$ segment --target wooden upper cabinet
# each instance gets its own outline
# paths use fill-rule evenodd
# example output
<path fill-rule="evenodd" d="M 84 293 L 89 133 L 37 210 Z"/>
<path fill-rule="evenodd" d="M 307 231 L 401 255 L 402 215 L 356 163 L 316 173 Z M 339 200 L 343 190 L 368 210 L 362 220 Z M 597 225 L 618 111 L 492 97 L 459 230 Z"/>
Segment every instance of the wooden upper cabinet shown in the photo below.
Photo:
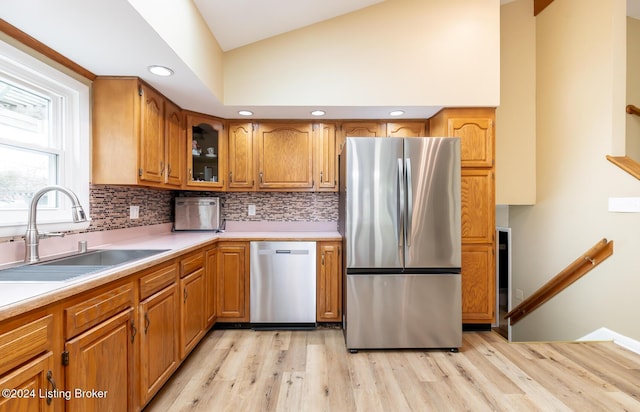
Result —
<path fill-rule="evenodd" d="M 343 147 L 347 137 L 386 137 L 386 124 L 381 122 L 373 121 L 351 121 L 341 123 L 337 139 L 337 145 L 338 155 L 342 152 Z"/>
<path fill-rule="evenodd" d="M 184 179 L 184 169 L 185 147 L 184 149 L 185 136 L 184 117 L 180 108 L 169 101 L 165 101 L 165 155 L 164 153 L 165 165 L 164 180 L 166 185 L 181 186 Z"/>
<path fill-rule="evenodd" d="M 321 123 L 314 126 L 316 136 L 314 140 L 316 157 L 315 166 L 315 179 L 317 191 L 338 191 L 337 172 L 338 165 L 336 151 L 336 129 L 335 124 Z"/>
<path fill-rule="evenodd" d="M 404 122 L 388 123 L 386 124 L 387 134 L 388 137 L 422 137 L 427 136 L 426 123 L 417 121 L 415 122 Z"/>
<path fill-rule="evenodd" d="M 444 109 L 430 119 L 430 135 L 435 136 L 460 137 L 461 141 L 461 162 L 463 167 L 493 167 L 494 163 L 495 115 L 495 108 L 460 108 L 458 109 Z"/>
<path fill-rule="evenodd" d="M 142 84 L 140 86 L 142 100 L 141 121 L 140 154 L 140 180 L 149 182 L 162 183 L 164 179 L 163 172 L 164 174 L 164 106 L 163 97 L 152 89 Z"/>
<path fill-rule="evenodd" d="M 313 132 L 311 123 L 263 123 L 259 125 L 257 136 L 258 184 L 258 189 L 313 190 L 314 186 L 313 175 Z"/>
<path fill-rule="evenodd" d="M 220 119 L 194 113 L 187 113 L 186 119 L 187 139 L 187 167 L 186 186 L 191 189 L 195 188 L 207 190 L 224 190 L 226 181 L 226 158 L 227 150 L 224 126 Z"/>
<path fill-rule="evenodd" d="M 180 159 L 184 152 L 181 148 L 175 149 L 174 137 L 182 134 L 182 116 L 180 109 L 155 90 L 136 77 L 97 77 L 93 85 L 92 184 L 141 185 L 168 188 L 174 188 L 182 184 Z"/>
<path fill-rule="evenodd" d="M 254 190 L 255 184 L 253 138 L 253 131 L 254 127 L 252 123 L 230 123 L 228 130 L 228 182 L 227 186 L 229 190 Z"/>

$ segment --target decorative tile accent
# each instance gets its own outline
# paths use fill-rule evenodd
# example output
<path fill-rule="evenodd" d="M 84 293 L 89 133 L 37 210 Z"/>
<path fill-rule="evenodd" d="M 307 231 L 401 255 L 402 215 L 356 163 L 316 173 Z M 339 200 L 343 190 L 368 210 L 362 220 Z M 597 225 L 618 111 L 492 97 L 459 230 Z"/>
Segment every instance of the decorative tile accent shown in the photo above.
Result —
<path fill-rule="evenodd" d="M 214 196 L 220 198 L 221 206 L 221 218 L 230 221 L 277 221 L 282 222 L 286 221 L 295 222 L 338 222 L 338 193 L 312 192 L 229 192 L 225 193 L 215 192 L 178 192 L 178 196 Z M 256 216 L 248 216 L 248 207 L 252 203 L 256 208 Z"/>
<path fill-rule="evenodd" d="M 222 209 L 222 217 L 227 220 L 234 221 L 281 221 L 304 222 L 326 222 L 338 220 L 338 193 L 280 192 L 258 192 L 238 193 L 232 192 L 221 195 Z M 256 206 L 256 216 L 247 216 L 248 207 L 251 203 Z"/>
<path fill-rule="evenodd" d="M 91 224 L 87 231 L 100 231 L 168 223 L 172 221 L 172 201 L 175 193 L 171 191 L 134 187 L 126 187 L 99 185 L 90 185 L 90 204 Z M 129 219 L 131 205 L 140 206 L 139 219 Z"/>
<path fill-rule="evenodd" d="M 174 196 L 218 196 L 221 201 L 221 218 L 231 221 L 333 222 L 338 220 L 338 193 L 280 192 L 231 192 L 227 193 L 213 192 L 171 191 L 138 187 L 126 187 L 102 185 L 90 185 L 91 226 L 85 231 L 100 231 L 152 225 L 173 222 Z M 132 205 L 140 206 L 140 219 L 129 219 L 129 207 Z M 247 212 L 249 204 L 256 205 L 256 216 L 248 216 Z"/>

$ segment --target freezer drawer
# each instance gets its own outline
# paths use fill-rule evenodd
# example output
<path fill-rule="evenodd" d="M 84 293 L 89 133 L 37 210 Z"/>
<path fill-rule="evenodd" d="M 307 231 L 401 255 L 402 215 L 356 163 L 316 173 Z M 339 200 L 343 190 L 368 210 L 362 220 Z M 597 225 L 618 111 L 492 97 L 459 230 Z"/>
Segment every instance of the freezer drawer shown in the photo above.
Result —
<path fill-rule="evenodd" d="M 461 289 L 461 274 L 403 274 L 401 275 L 347 275 L 345 319 L 344 328 L 347 349 L 435 348 L 459 348 L 462 344 Z"/>
<path fill-rule="evenodd" d="M 315 323 L 316 317 L 316 243 L 295 241 L 287 242 L 278 242 L 265 241 L 250 243 L 250 323 Z"/>

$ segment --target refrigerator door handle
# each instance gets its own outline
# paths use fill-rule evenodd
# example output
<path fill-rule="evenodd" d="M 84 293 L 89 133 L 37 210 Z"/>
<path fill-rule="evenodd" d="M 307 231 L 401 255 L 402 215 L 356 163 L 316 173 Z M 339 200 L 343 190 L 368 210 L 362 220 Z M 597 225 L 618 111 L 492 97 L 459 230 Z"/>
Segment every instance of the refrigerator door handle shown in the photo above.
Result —
<path fill-rule="evenodd" d="M 398 178 L 398 199 L 397 203 L 398 209 L 398 222 L 397 226 L 398 242 L 399 247 L 402 248 L 404 243 L 404 233 L 403 229 L 404 223 L 404 213 L 405 207 L 404 203 L 405 199 L 404 186 L 404 173 L 402 159 L 398 158 L 397 160 L 398 166 L 397 174 Z"/>
<path fill-rule="evenodd" d="M 407 214 L 406 221 L 407 219 L 406 230 L 406 243 L 407 247 L 411 247 L 410 243 L 412 226 L 413 202 L 412 185 L 412 181 L 411 160 L 408 158 L 405 159 L 406 164 L 407 196 Z"/>

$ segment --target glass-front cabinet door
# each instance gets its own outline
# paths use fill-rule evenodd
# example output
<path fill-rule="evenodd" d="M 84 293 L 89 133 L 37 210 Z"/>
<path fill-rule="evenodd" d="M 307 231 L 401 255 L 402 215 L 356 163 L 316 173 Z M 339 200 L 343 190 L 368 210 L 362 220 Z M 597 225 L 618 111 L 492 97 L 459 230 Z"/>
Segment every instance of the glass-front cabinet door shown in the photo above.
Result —
<path fill-rule="evenodd" d="M 223 124 L 219 119 L 200 115 L 187 114 L 187 131 L 188 141 L 187 160 L 188 168 L 186 185 L 193 187 L 202 187 L 208 190 L 215 189 L 224 189 L 225 185 L 226 165 L 226 142 Z"/>

